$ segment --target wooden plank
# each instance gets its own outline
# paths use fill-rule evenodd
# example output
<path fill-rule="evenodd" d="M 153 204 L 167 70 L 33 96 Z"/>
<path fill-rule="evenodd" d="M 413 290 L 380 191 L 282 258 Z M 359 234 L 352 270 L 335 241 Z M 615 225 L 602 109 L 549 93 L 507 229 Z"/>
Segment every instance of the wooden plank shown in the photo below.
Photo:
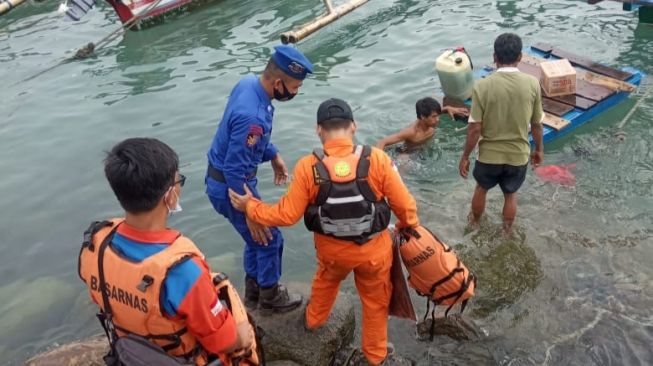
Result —
<path fill-rule="evenodd" d="M 598 63 L 592 60 L 558 48 L 553 48 L 552 53 L 556 57 L 568 59 L 573 65 L 582 67 L 590 71 L 608 76 L 622 81 L 630 78 L 633 74 L 607 66 Z"/>
<path fill-rule="evenodd" d="M 552 52 L 553 48 L 554 47 L 550 44 L 543 42 L 539 42 L 532 45 L 530 47 L 541 52 L 545 53 L 549 54 L 548 53 Z"/>
<path fill-rule="evenodd" d="M 615 93 L 616 92 L 604 86 L 593 84 L 585 80 L 581 80 L 577 79 L 576 94 L 588 99 L 590 99 L 599 102 Z"/>
<path fill-rule="evenodd" d="M 561 103 L 546 97 L 542 97 L 542 102 L 543 108 L 545 112 L 558 116 L 561 116 L 569 112 L 574 109 L 574 107 L 563 103 Z"/>
<path fill-rule="evenodd" d="M 576 107 L 582 110 L 587 110 L 593 106 L 598 102 L 583 97 L 578 95 L 566 95 L 562 96 L 550 97 L 550 99 Z"/>
<path fill-rule="evenodd" d="M 601 85 L 605 87 L 609 88 L 615 91 L 632 92 L 636 89 L 636 85 L 620 80 L 616 79 L 606 76 L 588 71 L 579 73 L 584 80 L 597 85 Z"/>
<path fill-rule="evenodd" d="M 551 115 L 547 113 L 545 113 L 543 121 L 543 124 L 557 131 L 559 131 L 570 125 L 571 123 L 569 120 Z"/>

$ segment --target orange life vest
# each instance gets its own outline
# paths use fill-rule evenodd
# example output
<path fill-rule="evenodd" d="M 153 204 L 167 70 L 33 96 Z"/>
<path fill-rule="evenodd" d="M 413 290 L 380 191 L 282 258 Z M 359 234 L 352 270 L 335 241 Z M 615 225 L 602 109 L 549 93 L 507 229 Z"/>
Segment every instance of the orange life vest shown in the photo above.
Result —
<path fill-rule="evenodd" d="M 225 274 L 221 273 L 212 273 L 211 276 L 218 293 L 218 298 L 225 303 L 227 307 L 232 313 L 233 319 L 237 326 L 243 323 L 249 323 L 250 328 L 255 336 L 252 345 L 247 349 L 238 350 L 228 355 L 228 360 L 221 358 L 223 362 L 226 366 L 234 365 L 241 366 L 255 366 L 260 364 L 258 352 L 259 348 L 258 329 L 249 315 L 236 290 Z"/>
<path fill-rule="evenodd" d="M 113 219 L 109 222 L 98 223 L 95 230 L 88 229 L 80 252 L 78 272 L 81 278 L 86 284 L 93 299 L 104 312 L 103 298 L 100 289 L 99 271 L 103 269 L 106 285 L 106 291 L 111 309 L 113 324 L 118 337 L 131 333 L 141 336 L 159 345 L 170 355 L 185 358 L 201 365 L 206 364 L 206 355 L 197 339 L 187 331 L 184 319 L 170 319 L 164 315 L 160 301 L 160 294 L 168 269 L 182 261 L 197 257 L 203 258 L 203 254 L 188 238 L 180 236 L 165 249 L 137 263 L 127 260 L 108 246 L 104 252 L 103 268 L 99 268 L 98 256 L 100 247 L 104 240 L 110 240 L 123 219 Z"/>
<path fill-rule="evenodd" d="M 367 181 L 370 164 L 369 157 L 371 153 L 371 146 L 357 145 L 351 154 L 343 157 L 327 156 L 323 149 L 315 149 L 313 153 L 317 159 L 313 169 L 315 183 L 320 186 L 314 203 L 308 206 L 304 216 L 304 221 L 307 228 L 312 231 L 339 239 L 353 242 L 360 245 L 364 244 L 387 228 L 390 220 L 391 214 L 389 206 L 384 198 L 377 197 Z"/>
<path fill-rule="evenodd" d="M 473 296 L 476 283 L 476 277 L 460 260 L 453 249 L 441 242 L 436 236 L 423 226 L 401 230 L 401 233 L 406 241 L 399 246 L 402 259 L 409 273 L 408 283 L 421 295 L 429 297 L 437 305 L 449 305 L 447 313 L 455 303 L 462 302 L 462 311 L 468 300 Z"/>

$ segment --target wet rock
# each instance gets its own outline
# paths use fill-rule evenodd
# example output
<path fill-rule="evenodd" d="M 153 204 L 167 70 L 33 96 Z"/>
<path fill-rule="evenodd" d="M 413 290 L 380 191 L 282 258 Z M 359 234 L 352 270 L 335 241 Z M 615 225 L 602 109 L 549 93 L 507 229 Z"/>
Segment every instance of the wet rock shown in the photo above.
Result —
<path fill-rule="evenodd" d="M 341 293 L 335 304 L 328 322 L 320 329 L 313 331 L 304 330 L 303 318 L 306 301 L 309 297 L 310 287 L 306 284 L 291 284 L 288 289 L 302 293 L 305 299 L 303 306 L 292 312 L 265 317 L 255 311 L 251 314 L 259 327 L 263 328 L 264 332 L 262 342 L 268 366 L 329 366 L 338 349 L 345 345 L 349 345 L 353 339 L 355 329 L 354 308 L 352 301 L 349 297 Z M 108 344 L 106 339 L 102 334 L 85 341 L 73 342 L 36 356 L 28 361 L 26 366 L 104 366 L 102 358 L 108 351 Z"/>
<path fill-rule="evenodd" d="M 416 364 L 418 366 L 458 366 L 481 365 L 495 365 L 499 364 L 492 353 L 492 349 L 485 344 L 473 342 L 460 342 L 453 341 L 449 342 L 443 342 L 433 346 L 429 347 L 425 355 L 424 359 L 419 360 Z M 533 364 L 532 360 L 528 360 L 532 362 L 517 362 L 517 365 Z"/>
<path fill-rule="evenodd" d="M 484 336 L 483 332 L 479 327 L 475 325 L 473 321 L 459 314 L 452 314 L 447 317 L 437 317 L 434 319 L 429 318 L 417 324 L 417 335 L 419 340 L 426 341 L 430 340 L 431 325 L 434 321 L 434 335 L 441 336 L 446 336 L 456 340 L 475 340 Z"/>
<path fill-rule="evenodd" d="M 104 362 L 102 358 L 109 350 L 108 342 L 104 336 L 98 336 L 93 339 L 81 342 L 76 342 L 62 346 L 34 357 L 26 362 L 25 366 L 105 366 Z"/>
<path fill-rule="evenodd" d="M 352 346 L 349 346 L 341 349 L 337 354 L 331 366 L 369 366 L 369 364 L 361 350 Z M 401 356 L 396 353 L 393 346 L 390 346 L 386 358 L 382 364 L 384 366 L 412 366 L 414 362 L 406 358 Z"/>
<path fill-rule="evenodd" d="M 543 270 L 541 262 L 533 248 L 525 242 L 525 236 L 514 237 L 506 239 L 491 230 L 487 231 L 482 227 L 471 239 L 479 249 L 460 251 L 461 260 L 474 272 L 479 281 L 473 302 L 473 306 L 468 313 L 476 318 L 483 318 L 513 304 L 517 303 L 521 296 L 536 289 L 543 277 Z"/>
<path fill-rule="evenodd" d="M 310 293 L 310 285 L 293 283 L 287 285 L 290 291 L 300 292 L 304 297 L 304 304 L 297 309 L 291 312 L 269 316 L 262 316 L 257 310 L 250 313 L 258 325 L 265 331 L 262 339 L 266 360 L 270 361 L 279 360 L 289 360 L 305 366 L 329 366 L 338 349 L 351 343 L 353 339 L 355 328 L 354 306 L 350 298 L 341 292 L 331 312 L 330 318 L 324 326 L 314 331 L 307 331 L 304 327 L 304 309 Z"/>

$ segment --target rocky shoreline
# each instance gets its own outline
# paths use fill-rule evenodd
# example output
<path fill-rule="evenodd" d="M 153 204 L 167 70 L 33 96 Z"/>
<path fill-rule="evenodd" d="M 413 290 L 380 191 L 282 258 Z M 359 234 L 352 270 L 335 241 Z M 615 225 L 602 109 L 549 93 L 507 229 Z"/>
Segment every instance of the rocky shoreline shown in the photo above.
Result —
<path fill-rule="evenodd" d="M 351 295 L 340 293 L 327 323 L 319 329 L 311 331 L 304 328 L 303 317 L 306 301 L 309 297 L 310 288 L 308 284 L 292 283 L 288 286 L 291 290 L 301 292 L 305 300 L 301 307 L 288 313 L 264 317 L 257 311 L 250 312 L 256 324 L 262 331 L 260 335 L 267 366 L 345 366 L 366 365 L 362 355 L 352 343 L 357 332 L 355 314 L 356 301 Z M 57 347 L 33 357 L 26 362 L 25 366 L 105 366 L 102 358 L 108 351 L 108 344 L 104 333 L 96 336 Z M 447 318 L 435 318 L 435 335 L 444 335 L 456 340 L 471 340 L 483 337 L 482 332 L 470 321 L 460 316 L 454 315 Z M 395 366 L 413 366 L 414 362 L 395 353 L 391 355 L 384 365 Z M 427 341 L 429 337 L 431 320 L 418 324 L 416 331 L 418 340 Z"/>

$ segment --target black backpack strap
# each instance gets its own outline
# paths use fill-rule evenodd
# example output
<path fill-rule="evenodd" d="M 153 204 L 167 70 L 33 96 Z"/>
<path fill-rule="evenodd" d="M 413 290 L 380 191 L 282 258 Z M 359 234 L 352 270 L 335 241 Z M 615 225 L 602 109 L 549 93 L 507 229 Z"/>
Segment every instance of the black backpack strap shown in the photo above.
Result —
<path fill-rule="evenodd" d="M 87 248 L 92 252 L 95 250 L 93 243 L 93 236 L 100 230 L 105 227 L 108 227 L 112 225 L 112 222 L 107 220 L 103 221 L 93 221 L 89 226 L 83 233 L 83 241 L 79 251 L 78 260 L 78 276 L 84 281 L 81 275 L 81 257 L 83 250 Z"/>
<path fill-rule="evenodd" d="M 468 278 L 464 280 L 459 291 L 456 292 L 452 295 L 456 295 L 456 297 L 453 302 L 447 309 L 445 312 L 445 317 L 448 316 L 449 312 L 462 296 L 464 293 L 469 287 L 473 280 L 473 279 L 468 277 Z M 461 303 L 461 309 L 460 313 L 462 314 L 463 311 L 467 304 L 467 302 L 468 298 Z"/>
<path fill-rule="evenodd" d="M 99 289 L 102 296 L 103 308 L 97 315 L 104 329 L 110 344 L 111 350 L 115 353 L 115 342 L 116 338 L 115 329 L 112 320 L 112 312 L 111 307 L 106 289 L 106 285 L 104 269 L 104 255 L 107 248 L 119 226 L 117 224 L 108 235 L 104 239 L 99 247 L 98 258 L 98 267 Z"/>
<path fill-rule="evenodd" d="M 315 148 L 313 151 L 313 155 L 316 156 L 319 161 L 321 161 L 327 156 L 325 152 L 322 148 Z"/>
<path fill-rule="evenodd" d="M 425 322 L 430 312 L 431 316 L 431 322 L 429 332 L 429 337 L 430 341 L 433 341 L 435 333 L 435 315 L 436 305 L 434 302 L 432 310 L 431 308 L 431 303 L 434 301 L 429 297 L 427 295 L 427 306 L 426 311 L 423 318 L 423 322 Z"/>
<path fill-rule="evenodd" d="M 469 287 L 470 284 L 473 283 L 475 288 L 476 288 L 477 284 L 477 278 L 470 270 L 468 278 L 468 283 L 467 287 Z M 461 302 L 461 306 L 460 313 L 462 314 L 464 311 L 468 303 L 469 299 L 469 298 Z M 466 287 L 465 290 L 467 289 Z"/>
<path fill-rule="evenodd" d="M 451 272 L 441 279 L 433 284 L 430 290 L 430 291 L 432 295 L 435 291 L 437 287 L 450 280 L 457 274 L 455 273 L 463 272 L 464 270 L 462 267 L 458 267 L 454 269 Z M 456 291 L 455 293 L 446 295 L 439 298 L 434 299 L 434 301 L 438 304 L 440 303 L 444 300 L 454 296 L 458 293 Z"/>
<path fill-rule="evenodd" d="M 314 170 L 314 177 L 315 183 L 319 185 L 319 187 L 316 199 L 316 205 L 323 205 L 326 201 L 329 195 L 331 187 L 331 181 L 329 172 L 326 166 L 323 161 L 326 155 L 323 149 L 315 148 L 312 154 L 318 159 L 313 168 Z"/>
<path fill-rule="evenodd" d="M 356 178 L 360 180 L 361 179 L 366 179 L 369 173 L 370 163 L 369 159 L 371 152 L 371 146 L 367 145 L 363 146 L 359 145 L 355 147 L 354 153 L 357 153 L 357 150 L 360 149 L 360 154 L 356 174 Z"/>
<path fill-rule="evenodd" d="M 358 163 L 356 173 L 357 184 L 362 196 L 368 201 L 373 202 L 379 201 L 379 199 L 371 188 L 368 181 L 369 172 L 370 166 L 370 162 L 369 158 L 371 153 L 371 146 L 367 145 L 362 146 L 362 148 L 359 144 L 356 148 L 355 153 L 359 149 L 361 149 Z"/>

